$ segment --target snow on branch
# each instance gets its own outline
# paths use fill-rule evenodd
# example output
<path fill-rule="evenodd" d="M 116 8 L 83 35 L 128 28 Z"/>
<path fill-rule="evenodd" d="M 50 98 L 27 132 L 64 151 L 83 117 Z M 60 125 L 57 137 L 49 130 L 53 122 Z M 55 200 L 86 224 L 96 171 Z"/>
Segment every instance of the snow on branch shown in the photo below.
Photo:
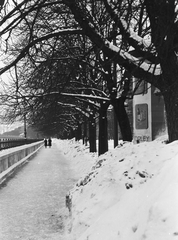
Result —
<path fill-rule="evenodd" d="M 68 107 L 75 108 L 75 110 L 76 110 L 83 114 L 84 116 L 89 117 L 89 114 L 88 113 L 84 111 L 80 108 L 73 104 L 67 103 L 63 103 L 58 101 L 57 103 L 63 106 Z"/>
<path fill-rule="evenodd" d="M 108 98 L 96 96 L 81 94 L 77 94 L 65 93 L 61 93 L 61 95 L 66 96 L 77 97 L 91 99 L 95 100 L 110 101 L 110 99 Z"/>
<path fill-rule="evenodd" d="M 73 104 L 60 102 L 58 101 L 57 103 L 60 105 L 70 107 L 75 107 L 77 106 Z"/>
<path fill-rule="evenodd" d="M 138 46 L 139 46 L 146 50 L 147 49 L 151 46 L 151 42 L 149 41 L 147 41 L 141 37 L 137 34 L 130 28 L 129 27 L 127 23 L 124 19 L 121 18 L 120 20 L 120 24 L 121 23 L 123 28 L 128 35 L 130 39 L 134 40 L 137 45 Z M 133 46 L 134 47 L 136 47 L 134 43 Z"/>
<path fill-rule="evenodd" d="M 148 62 L 144 62 L 144 60 L 140 60 L 140 58 L 137 58 L 130 54 L 130 53 L 120 49 L 120 48 L 116 46 L 107 40 L 105 40 L 105 44 L 113 51 L 118 54 L 123 58 L 128 61 L 133 63 L 136 67 L 137 66 L 146 72 L 148 72 L 156 76 L 161 75 L 162 71 L 161 70 L 161 65 L 159 64 L 153 64 Z"/>
<path fill-rule="evenodd" d="M 148 72 L 156 76 L 161 75 L 162 71 L 161 70 L 161 65 L 159 64 L 154 64 L 147 62 L 145 62 L 133 56 L 129 53 L 122 50 L 121 49 L 120 53 L 122 56 L 131 61 L 137 66 L 142 69 L 146 72 Z"/>
<path fill-rule="evenodd" d="M 151 41 L 149 44 L 141 37 L 132 30 L 127 23 L 123 18 L 119 18 L 117 11 L 112 8 L 108 1 L 109 0 L 103 0 L 106 8 L 111 17 L 116 24 L 119 28 L 122 34 L 122 35 L 126 37 L 130 45 L 134 47 L 135 48 L 141 47 L 141 48 L 146 50 L 151 45 Z"/>

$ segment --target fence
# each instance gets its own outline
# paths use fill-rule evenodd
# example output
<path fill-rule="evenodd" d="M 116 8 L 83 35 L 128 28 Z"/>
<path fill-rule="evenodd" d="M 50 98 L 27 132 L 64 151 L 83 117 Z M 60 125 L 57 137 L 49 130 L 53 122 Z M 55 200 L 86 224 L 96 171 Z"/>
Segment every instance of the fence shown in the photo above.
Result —
<path fill-rule="evenodd" d="M 16 147 L 17 148 L 12 148 L 6 151 L 6 150 L 0 152 L 0 185 L 9 177 L 19 168 L 28 161 L 28 160 L 33 158 L 38 151 L 43 145 L 43 141 L 39 141 L 38 139 L 38 142 L 33 143 L 22 146 Z"/>
<path fill-rule="evenodd" d="M 6 149 L 19 146 L 32 143 L 42 140 L 43 139 L 26 139 L 20 138 L 16 139 L 12 138 L 0 138 L 0 150 Z"/>

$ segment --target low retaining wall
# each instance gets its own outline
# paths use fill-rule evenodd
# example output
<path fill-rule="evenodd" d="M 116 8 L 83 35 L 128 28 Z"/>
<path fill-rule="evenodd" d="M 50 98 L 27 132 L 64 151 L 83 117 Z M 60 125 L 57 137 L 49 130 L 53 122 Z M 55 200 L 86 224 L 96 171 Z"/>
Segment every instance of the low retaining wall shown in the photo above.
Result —
<path fill-rule="evenodd" d="M 1 151 L 0 154 L 0 184 L 6 180 L 16 169 L 22 165 L 28 160 L 32 158 L 36 153 L 43 145 L 43 141 L 39 141 L 41 142 L 38 142 L 26 145 L 13 148 Z"/>

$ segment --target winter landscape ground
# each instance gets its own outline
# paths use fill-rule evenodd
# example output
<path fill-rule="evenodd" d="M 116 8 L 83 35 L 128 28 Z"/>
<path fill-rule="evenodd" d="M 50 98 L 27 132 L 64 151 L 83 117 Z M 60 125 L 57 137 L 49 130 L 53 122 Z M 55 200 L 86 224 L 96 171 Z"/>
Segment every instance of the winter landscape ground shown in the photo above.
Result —
<path fill-rule="evenodd" d="M 62 152 L 70 162 L 79 180 L 70 192 L 72 200 L 72 211 L 69 218 L 66 234 L 67 239 L 76 240 L 146 240 L 165 240 L 178 239 L 178 141 L 169 144 L 165 144 L 166 136 L 151 142 L 144 142 L 139 144 L 127 143 L 122 144 L 102 155 L 98 158 L 96 154 L 89 153 L 89 149 L 80 142 L 76 142 L 73 140 L 56 140 Z"/>

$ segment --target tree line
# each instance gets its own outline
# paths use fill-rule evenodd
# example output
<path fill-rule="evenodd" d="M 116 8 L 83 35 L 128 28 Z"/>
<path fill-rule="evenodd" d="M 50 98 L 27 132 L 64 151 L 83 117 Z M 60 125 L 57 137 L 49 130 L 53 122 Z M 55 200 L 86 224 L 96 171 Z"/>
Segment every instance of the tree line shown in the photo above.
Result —
<path fill-rule="evenodd" d="M 11 84 L 1 93 L 2 106 L 9 106 L 4 108 L 3 115 L 8 119 L 26 117 L 29 123 L 46 132 L 59 132 L 61 136 L 68 136 L 74 131 L 78 133 L 82 123 L 85 125 L 86 119 L 89 123 L 91 146 L 95 136 L 95 121 L 98 117 L 100 128 L 99 138 L 100 154 L 106 151 L 107 121 L 106 114 L 108 107 L 112 104 L 121 132 L 124 141 L 132 141 L 132 133 L 125 106 L 127 99 L 133 97 L 135 91 L 132 87 L 132 82 L 137 78 L 139 85 L 143 80 L 158 88 L 164 99 L 167 121 L 169 139 L 170 143 L 178 138 L 178 83 L 177 38 L 178 30 L 177 19 L 178 3 L 174 0 L 169 1 L 163 0 L 154 1 L 150 0 L 69 0 L 50 1 L 40 0 L 20 1 L 14 0 L 1 2 L 1 8 L 0 30 L 1 38 L 1 54 L 4 65 L 0 70 L 0 75 L 10 70 L 11 76 Z"/>

